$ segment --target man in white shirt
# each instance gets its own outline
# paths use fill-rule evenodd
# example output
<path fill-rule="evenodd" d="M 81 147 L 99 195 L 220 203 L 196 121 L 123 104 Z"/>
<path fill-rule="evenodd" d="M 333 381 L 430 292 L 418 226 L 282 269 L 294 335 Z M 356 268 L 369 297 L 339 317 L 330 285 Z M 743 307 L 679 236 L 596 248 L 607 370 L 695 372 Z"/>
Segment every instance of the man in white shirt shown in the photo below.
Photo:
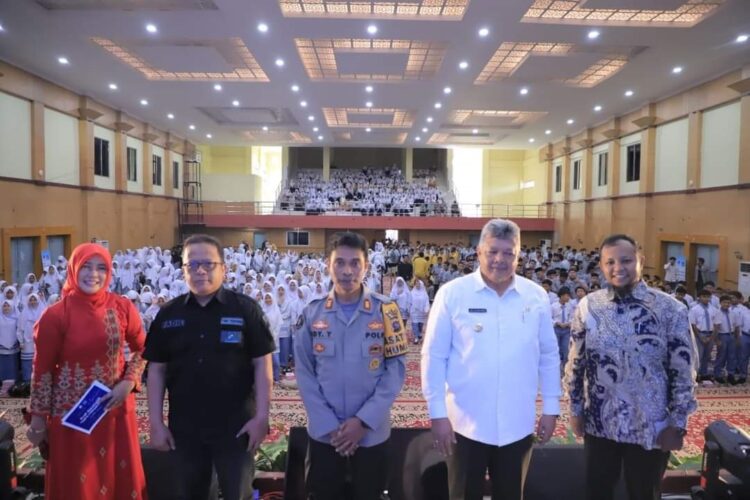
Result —
<path fill-rule="evenodd" d="M 449 490 L 451 500 L 482 500 L 485 472 L 489 469 L 493 500 L 521 500 L 533 442 L 537 392 L 542 393 L 543 413 L 536 427 L 536 435 L 542 444 L 550 439 L 559 413 L 560 383 L 560 363 L 557 342 L 552 323 L 549 299 L 544 289 L 529 280 L 515 274 L 520 248 L 520 228 L 511 221 L 495 219 L 484 225 L 477 250 L 480 270 L 445 284 L 436 295 L 427 324 L 422 354 L 422 387 L 430 415 L 435 447 L 447 457 Z"/>
<path fill-rule="evenodd" d="M 670 289 L 673 290 L 677 284 L 678 278 L 678 268 L 676 264 L 676 257 L 669 257 L 668 262 L 664 266 L 664 280 L 665 284 L 669 285 Z"/>
<path fill-rule="evenodd" d="M 551 304 L 552 317 L 554 330 L 557 338 L 561 362 L 563 368 L 567 362 L 570 339 L 570 326 L 575 310 L 575 305 L 572 300 L 569 288 L 564 286 L 559 289 L 559 301 Z"/>

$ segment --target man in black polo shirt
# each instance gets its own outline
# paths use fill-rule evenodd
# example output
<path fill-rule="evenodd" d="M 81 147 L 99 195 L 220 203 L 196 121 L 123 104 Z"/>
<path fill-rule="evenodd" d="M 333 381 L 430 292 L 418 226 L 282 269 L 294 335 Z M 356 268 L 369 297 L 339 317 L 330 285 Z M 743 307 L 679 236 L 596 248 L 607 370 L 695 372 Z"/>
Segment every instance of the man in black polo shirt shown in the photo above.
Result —
<path fill-rule="evenodd" d="M 179 465 L 180 487 L 190 500 L 207 499 L 213 468 L 217 473 L 224 500 L 250 499 L 254 453 L 268 432 L 269 406 L 272 381 L 271 360 L 274 343 L 260 306 L 251 299 L 222 287 L 225 270 L 220 242 L 208 235 L 193 235 L 184 242 L 183 267 L 190 292 L 174 299 L 162 308 L 152 323 L 147 339 L 144 356 L 149 362 L 147 389 L 152 446 L 161 450 L 173 450 Z M 169 427 L 163 423 L 163 404 L 165 388 L 169 391 Z"/>

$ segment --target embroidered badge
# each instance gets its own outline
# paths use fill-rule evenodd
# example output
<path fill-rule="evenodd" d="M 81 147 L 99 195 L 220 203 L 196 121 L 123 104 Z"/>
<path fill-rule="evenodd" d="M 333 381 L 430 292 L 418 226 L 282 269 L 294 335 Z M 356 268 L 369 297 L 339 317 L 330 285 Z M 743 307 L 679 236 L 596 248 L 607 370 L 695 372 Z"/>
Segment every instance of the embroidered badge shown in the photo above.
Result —
<path fill-rule="evenodd" d="M 369 345 L 368 353 L 369 351 L 370 356 L 378 356 L 382 355 L 383 351 L 383 345 L 381 344 L 374 344 L 376 343 Z"/>
<path fill-rule="evenodd" d="M 219 323 L 223 326 L 242 326 L 244 325 L 244 321 L 242 317 L 222 317 L 221 319 L 221 323 Z"/>
<path fill-rule="evenodd" d="M 487 313 L 487 309 L 485 308 L 469 308 L 469 313 Z"/>
<path fill-rule="evenodd" d="M 329 323 L 324 320 L 320 319 L 315 321 L 312 325 L 312 329 L 317 330 L 327 330 L 329 327 Z"/>
<path fill-rule="evenodd" d="M 368 323 L 367 328 L 369 330 L 381 330 L 384 328 L 384 324 L 382 322 L 378 321 L 370 321 L 372 322 Z"/>
<path fill-rule="evenodd" d="M 385 331 L 384 340 L 384 354 L 386 358 L 394 357 L 405 354 L 408 349 L 407 339 L 403 331 L 403 321 L 397 304 L 393 303 L 389 303 L 381 305 L 384 318 L 384 327 Z"/>
<path fill-rule="evenodd" d="M 333 305 L 333 299 L 334 298 L 330 297 L 326 300 L 325 307 L 325 309 L 332 309 Z"/>
<path fill-rule="evenodd" d="M 323 343 L 316 343 L 313 348 L 316 353 L 321 353 L 325 351 L 326 347 Z"/>
<path fill-rule="evenodd" d="M 377 370 L 380 366 L 380 359 L 378 358 L 372 358 L 369 364 L 369 369 L 372 371 Z"/>
<path fill-rule="evenodd" d="M 369 299 L 365 299 L 363 302 L 363 306 L 365 310 L 369 312 L 371 309 L 371 302 Z"/>

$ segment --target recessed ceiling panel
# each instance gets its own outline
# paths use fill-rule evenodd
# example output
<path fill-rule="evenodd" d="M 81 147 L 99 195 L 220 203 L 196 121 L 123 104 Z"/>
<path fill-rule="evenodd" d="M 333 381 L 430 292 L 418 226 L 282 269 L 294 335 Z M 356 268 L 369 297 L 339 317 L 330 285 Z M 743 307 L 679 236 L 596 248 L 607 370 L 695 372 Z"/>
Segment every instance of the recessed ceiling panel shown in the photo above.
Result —
<path fill-rule="evenodd" d="M 677 7 L 671 8 L 677 3 L 670 0 L 663 2 L 640 0 L 623 0 L 619 2 L 615 0 L 534 0 L 533 4 L 523 17 L 521 21 L 552 24 L 611 25 L 634 27 L 643 26 L 692 27 L 714 13 L 727 0 L 682 0 Z M 611 7 L 594 8 L 589 5 L 595 5 L 600 1 L 605 5 L 618 5 Z"/>
<path fill-rule="evenodd" d="M 210 40 L 179 40 L 143 41 L 119 43 L 105 38 L 94 37 L 90 40 L 125 64 L 138 71 L 148 80 L 165 81 L 230 81 L 267 82 L 269 79 L 241 38 L 237 38 Z M 138 51 L 145 47 L 177 47 L 189 50 L 195 48 L 213 48 L 232 69 L 228 71 L 213 71 L 206 69 L 199 71 L 170 71 L 166 69 L 149 63 Z"/>
<path fill-rule="evenodd" d="M 524 125 L 532 123 L 546 116 L 547 112 L 538 112 L 507 110 L 488 110 L 466 109 L 460 109 L 452 112 L 449 116 L 446 126 L 456 125 L 465 127 L 474 126 L 482 126 L 500 128 L 519 128 Z"/>
<path fill-rule="evenodd" d="M 362 74 L 371 73 L 373 68 L 377 67 L 379 72 L 390 74 L 403 74 L 408 62 L 408 53 L 371 53 L 340 52 L 336 54 L 336 62 L 340 72 L 343 74 Z"/>
<path fill-rule="evenodd" d="M 217 52 L 216 47 L 176 45 L 168 46 L 154 45 L 138 47 L 138 52 L 151 66 L 161 68 L 169 72 L 217 72 L 224 73 L 231 72 L 234 68 Z"/>
<path fill-rule="evenodd" d="M 264 126 L 288 126 L 299 125 L 291 112 L 285 108 L 251 107 L 198 107 L 199 110 L 211 118 L 218 124 L 249 126 L 255 125 Z"/>
<path fill-rule="evenodd" d="M 365 128 L 369 127 L 373 129 L 382 128 L 409 128 L 413 125 L 415 113 L 410 110 L 387 108 L 329 108 L 323 107 L 323 113 L 328 126 L 334 128 Z M 387 122 L 383 122 L 383 116 L 390 118 Z M 356 116 L 358 120 L 351 118 Z"/>
<path fill-rule="evenodd" d="M 399 19 L 442 20 L 461 20 L 464 15 L 469 4 L 470 0 L 278 0 L 282 14 L 286 17 L 346 18 Z"/>

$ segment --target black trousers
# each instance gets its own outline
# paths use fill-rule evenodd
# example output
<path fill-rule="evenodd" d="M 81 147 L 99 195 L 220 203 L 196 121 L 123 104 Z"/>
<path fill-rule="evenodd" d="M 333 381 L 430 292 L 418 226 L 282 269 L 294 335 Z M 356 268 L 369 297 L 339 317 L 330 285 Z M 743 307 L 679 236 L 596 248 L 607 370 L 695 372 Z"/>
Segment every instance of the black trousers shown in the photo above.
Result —
<path fill-rule="evenodd" d="M 371 447 L 359 447 L 351 457 L 343 457 L 337 453 L 333 446 L 309 438 L 306 462 L 306 480 L 305 484 L 306 496 L 307 500 L 379 500 L 383 490 L 387 489 L 387 465 L 388 441 Z"/>
<path fill-rule="evenodd" d="M 614 498 L 615 487 L 623 470 L 629 500 L 659 500 L 661 496 L 660 486 L 668 461 L 669 453 L 658 450 L 647 450 L 636 444 L 619 443 L 608 439 L 593 436 L 586 434 L 584 440 L 584 448 L 586 471 L 586 500 L 610 500 Z"/>
<path fill-rule="evenodd" d="M 453 454 L 447 459 L 450 500 L 481 500 L 484 495 L 485 474 L 489 470 L 492 488 L 492 500 L 522 500 L 525 480 L 531 456 L 533 441 L 532 434 L 520 440 L 503 446 L 495 446 L 475 441 L 456 433 L 457 442 Z"/>
<path fill-rule="evenodd" d="M 247 451 L 248 439 L 246 435 L 236 438 L 232 435 L 202 442 L 198 437 L 174 435 L 176 448 L 174 452 L 180 485 L 184 500 L 204 500 L 215 497 L 210 492 L 213 473 L 215 469 L 223 500 L 248 500 L 252 498 L 252 483 L 254 471 L 254 456 Z"/>

